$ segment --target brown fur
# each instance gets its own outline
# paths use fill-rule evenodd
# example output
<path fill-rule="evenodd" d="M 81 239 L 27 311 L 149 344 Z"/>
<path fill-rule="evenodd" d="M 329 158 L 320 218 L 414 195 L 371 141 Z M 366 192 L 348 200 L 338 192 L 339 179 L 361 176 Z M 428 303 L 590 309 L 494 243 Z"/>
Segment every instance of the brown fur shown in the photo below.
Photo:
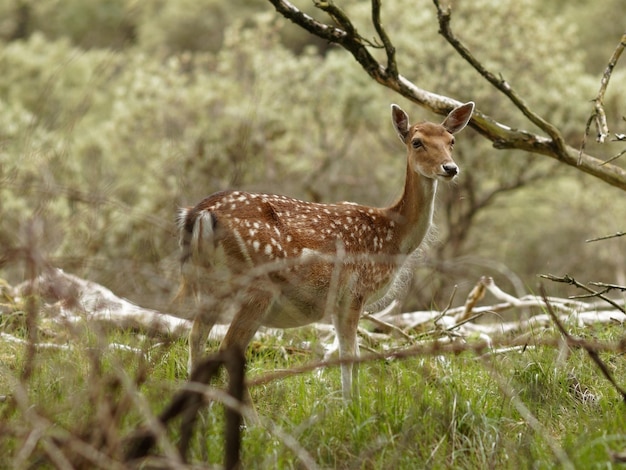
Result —
<path fill-rule="evenodd" d="M 190 367 L 197 362 L 202 353 L 208 332 L 215 322 L 230 314 L 233 320 L 221 348 L 234 344 L 245 348 L 260 325 L 285 328 L 306 325 L 330 315 L 336 328 L 342 357 L 357 356 L 356 334 L 359 319 L 365 305 L 383 295 L 404 261 L 422 242 L 431 224 L 437 180 L 452 180 L 459 172 L 451 156 L 454 134 L 464 128 L 471 116 L 473 102 L 454 109 L 442 124 L 424 122 L 409 127 L 408 116 L 398 106 L 392 106 L 393 123 L 399 137 L 407 146 L 407 171 L 404 192 L 390 208 L 376 208 L 349 203 L 327 204 L 305 202 L 283 196 L 230 191 L 215 193 L 193 207 L 182 209 L 179 217 L 183 286 L 182 295 L 189 291 L 200 299 L 190 338 Z M 356 369 L 347 363 L 342 369 L 343 396 L 349 397 L 356 382 Z"/>

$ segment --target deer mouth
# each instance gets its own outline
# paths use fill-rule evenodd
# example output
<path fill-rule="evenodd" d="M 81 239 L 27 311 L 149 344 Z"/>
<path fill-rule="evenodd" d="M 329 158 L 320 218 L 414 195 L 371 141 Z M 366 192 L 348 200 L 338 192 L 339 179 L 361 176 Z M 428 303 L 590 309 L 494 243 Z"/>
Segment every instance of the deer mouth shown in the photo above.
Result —
<path fill-rule="evenodd" d="M 455 179 L 458 174 L 458 172 L 455 174 L 443 173 L 437 174 L 437 179 L 439 179 L 443 181 L 451 181 Z"/>

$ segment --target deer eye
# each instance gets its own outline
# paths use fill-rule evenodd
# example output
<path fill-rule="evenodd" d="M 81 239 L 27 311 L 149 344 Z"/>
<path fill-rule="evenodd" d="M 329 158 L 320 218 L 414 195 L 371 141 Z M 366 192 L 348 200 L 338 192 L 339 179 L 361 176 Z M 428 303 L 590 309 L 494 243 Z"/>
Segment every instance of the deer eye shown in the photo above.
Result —
<path fill-rule="evenodd" d="M 421 140 L 419 139 L 414 139 L 411 144 L 414 149 L 418 149 L 424 146 Z"/>
<path fill-rule="evenodd" d="M 450 143 L 450 148 L 453 148 L 455 144 L 455 140 L 453 137 Z"/>

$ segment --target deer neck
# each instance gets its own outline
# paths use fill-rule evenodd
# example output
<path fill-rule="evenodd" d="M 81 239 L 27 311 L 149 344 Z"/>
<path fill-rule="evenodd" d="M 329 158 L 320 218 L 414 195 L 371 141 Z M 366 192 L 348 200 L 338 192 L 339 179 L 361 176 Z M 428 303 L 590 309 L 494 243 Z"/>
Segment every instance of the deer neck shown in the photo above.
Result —
<path fill-rule="evenodd" d="M 415 171 L 408 165 L 404 190 L 400 198 L 388 210 L 388 216 L 396 222 L 400 253 L 407 254 L 413 252 L 420 244 L 431 226 L 434 210 L 434 203 L 438 180 L 425 177 Z"/>

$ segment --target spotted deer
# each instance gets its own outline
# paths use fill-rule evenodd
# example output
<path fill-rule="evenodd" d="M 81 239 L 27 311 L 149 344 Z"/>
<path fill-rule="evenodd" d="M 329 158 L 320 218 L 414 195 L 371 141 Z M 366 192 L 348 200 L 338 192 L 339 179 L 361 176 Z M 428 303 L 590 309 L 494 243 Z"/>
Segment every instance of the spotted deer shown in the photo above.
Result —
<path fill-rule="evenodd" d="M 275 194 L 253 194 L 241 191 L 222 191 L 206 197 L 195 206 L 181 209 L 178 216 L 180 236 L 183 292 L 193 293 L 198 301 L 189 338 L 190 368 L 200 361 L 210 329 L 220 319 L 233 318 L 220 348 L 237 345 L 244 351 L 260 326 L 287 328 L 303 326 L 330 316 L 335 327 L 341 358 L 353 358 L 358 355 L 357 326 L 365 305 L 384 294 L 407 256 L 417 249 L 431 225 L 438 181 L 450 181 L 459 174 L 459 168 L 451 156 L 455 135 L 466 126 L 472 115 L 475 103 L 469 102 L 453 109 L 440 125 L 425 121 L 410 126 L 408 115 L 397 105 L 391 105 L 392 122 L 398 137 L 407 147 L 407 170 L 403 193 L 390 207 L 378 208 L 345 202 L 334 204 L 306 202 Z M 341 366 L 342 393 L 347 400 L 357 392 L 358 369 L 347 359 Z"/>

